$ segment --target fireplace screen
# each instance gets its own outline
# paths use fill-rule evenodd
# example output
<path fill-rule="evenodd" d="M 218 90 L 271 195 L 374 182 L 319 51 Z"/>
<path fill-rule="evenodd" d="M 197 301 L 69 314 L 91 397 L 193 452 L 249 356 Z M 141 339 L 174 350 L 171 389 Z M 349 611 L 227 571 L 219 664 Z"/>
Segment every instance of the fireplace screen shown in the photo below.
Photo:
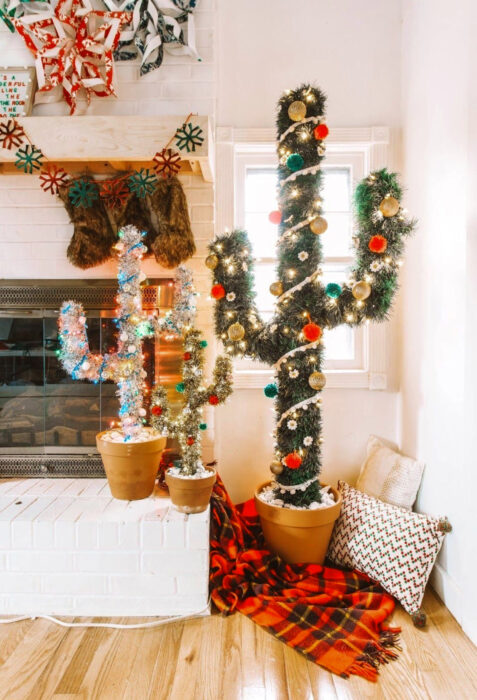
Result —
<path fill-rule="evenodd" d="M 116 288 L 116 281 L 97 281 L 87 284 L 54 281 L 54 286 L 32 284 L 19 286 L 0 284 L 0 474 L 62 475 L 71 474 L 87 476 L 104 474 L 95 445 L 95 436 L 100 431 L 108 429 L 117 418 L 118 406 L 115 383 L 108 381 L 94 383 L 74 380 L 62 370 L 58 355 L 59 345 L 57 329 L 58 308 L 64 299 L 72 298 L 84 304 L 88 320 L 88 335 L 92 352 L 107 352 L 115 349 L 117 330 L 113 322 Z M 160 341 L 156 339 L 146 339 L 143 346 L 149 386 L 159 379 L 174 395 L 174 387 L 179 379 L 182 344 L 178 341 Z M 143 304 L 146 309 L 159 308 L 162 315 L 172 304 L 171 280 L 160 280 L 144 289 Z"/>

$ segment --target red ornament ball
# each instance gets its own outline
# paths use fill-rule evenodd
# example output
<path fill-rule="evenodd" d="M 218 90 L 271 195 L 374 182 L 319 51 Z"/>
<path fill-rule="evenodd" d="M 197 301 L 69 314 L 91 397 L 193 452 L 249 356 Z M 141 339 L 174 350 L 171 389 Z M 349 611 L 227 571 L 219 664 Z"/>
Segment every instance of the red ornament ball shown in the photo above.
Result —
<path fill-rule="evenodd" d="M 387 246 L 387 239 L 383 236 L 378 234 L 373 236 L 369 241 L 368 246 L 370 251 L 376 253 L 382 253 L 386 250 Z"/>
<path fill-rule="evenodd" d="M 160 406 L 157 405 L 152 407 L 151 412 L 154 415 L 158 416 L 162 414 L 163 410 L 161 406 Z"/>
<path fill-rule="evenodd" d="M 289 453 L 285 458 L 284 460 L 287 467 L 291 469 L 295 469 L 299 468 L 302 462 L 302 460 L 300 456 L 295 452 L 291 453 Z"/>
<path fill-rule="evenodd" d="M 316 126 L 313 131 L 314 136 L 316 140 L 320 140 L 324 139 L 328 136 L 329 132 L 329 129 L 326 124 L 322 123 Z"/>
<path fill-rule="evenodd" d="M 277 225 L 281 223 L 282 217 L 281 211 L 277 210 L 273 210 L 275 211 L 270 212 L 269 217 L 268 216 L 270 222 Z"/>
<path fill-rule="evenodd" d="M 217 405 L 219 402 L 217 395 L 213 394 L 209 396 L 209 404 L 213 405 Z"/>
<path fill-rule="evenodd" d="M 191 353 L 189 352 L 185 352 L 183 356 L 184 361 L 189 361 L 191 358 Z"/>
<path fill-rule="evenodd" d="M 211 290 L 211 294 L 213 298 L 218 300 L 224 298 L 226 293 L 225 289 L 222 284 L 217 284 L 213 286 Z"/>
<path fill-rule="evenodd" d="M 186 441 L 187 445 L 191 446 L 192 445 L 194 444 L 195 440 L 193 437 L 188 437 Z"/>
<path fill-rule="evenodd" d="M 322 330 L 320 326 L 314 323 L 310 322 L 303 327 L 302 331 L 306 339 L 310 342 L 316 341 L 320 338 L 322 334 Z"/>

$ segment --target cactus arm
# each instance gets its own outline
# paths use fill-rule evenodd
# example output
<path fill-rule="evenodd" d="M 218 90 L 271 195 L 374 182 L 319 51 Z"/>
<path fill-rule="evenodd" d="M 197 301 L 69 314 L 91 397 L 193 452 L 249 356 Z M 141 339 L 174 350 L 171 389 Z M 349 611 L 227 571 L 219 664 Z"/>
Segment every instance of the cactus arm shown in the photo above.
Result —
<path fill-rule="evenodd" d="M 382 321 L 386 319 L 397 288 L 399 268 L 406 238 L 415 228 L 415 221 L 409 218 L 401 206 L 402 191 L 396 174 L 383 169 L 372 173 L 358 184 L 354 197 L 354 205 L 358 229 L 355 237 L 356 259 L 348 281 L 343 285 L 341 293 L 338 298 L 327 298 L 325 302 L 323 324 L 331 328 L 344 323 L 354 326 L 366 320 Z M 391 197 L 399 203 L 399 208 L 392 216 L 384 216 L 379 206 Z M 377 235 L 379 244 L 385 248 L 381 253 L 371 249 Z M 367 294 L 367 298 L 360 298 Z"/>
<path fill-rule="evenodd" d="M 192 273 L 187 267 L 180 265 L 176 271 L 174 283 L 174 298 L 172 307 L 163 318 L 152 317 L 148 317 L 152 327 L 158 333 L 174 337 L 182 334 L 184 330 L 193 326 L 196 314 L 196 306 L 195 299 L 197 295 L 193 284 Z"/>

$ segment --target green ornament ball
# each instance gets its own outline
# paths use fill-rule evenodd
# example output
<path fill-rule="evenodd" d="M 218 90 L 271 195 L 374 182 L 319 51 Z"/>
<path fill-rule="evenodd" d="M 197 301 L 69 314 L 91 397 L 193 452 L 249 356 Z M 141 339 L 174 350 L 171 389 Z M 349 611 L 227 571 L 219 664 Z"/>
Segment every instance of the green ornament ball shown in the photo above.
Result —
<path fill-rule="evenodd" d="M 298 153 L 294 153 L 289 155 L 286 162 L 287 166 L 293 173 L 303 168 L 304 160 L 302 156 Z"/>
<path fill-rule="evenodd" d="M 264 389 L 264 393 L 266 397 L 271 398 L 272 398 L 276 397 L 278 393 L 278 389 L 276 384 L 274 383 L 269 383 Z"/>
<path fill-rule="evenodd" d="M 325 292 L 327 296 L 331 298 L 336 299 L 341 295 L 342 291 L 342 289 L 340 285 L 336 283 L 330 283 L 326 285 Z"/>
<path fill-rule="evenodd" d="M 207 424 L 205 423 L 200 423 L 199 425 L 199 429 L 203 431 L 205 431 L 207 428 Z"/>
<path fill-rule="evenodd" d="M 185 389 L 185 386 L 183 382 L 179 382 L 181 383 L 176 384 L 175 388 L 178 393 L 183 393 Z"/>
<path fill-rule="evenodd" d="M 202 340 L 201 342 L 200 340 L 200 345 L 202 348 L 206 348 L 208 345 L 207 341 L 206 340 Z"/>

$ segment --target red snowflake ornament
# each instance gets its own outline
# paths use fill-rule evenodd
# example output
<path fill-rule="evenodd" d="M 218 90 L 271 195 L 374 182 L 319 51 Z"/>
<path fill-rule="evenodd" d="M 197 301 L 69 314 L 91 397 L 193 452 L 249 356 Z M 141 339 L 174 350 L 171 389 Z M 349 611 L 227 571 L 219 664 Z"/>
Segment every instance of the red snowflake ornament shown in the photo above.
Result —
<path fill-rule="evenodd" d="M 41 171 L 39 176 L 41 189 L 46 192 L 50 192 L 51 194 L 56 195 L 59 193 L 59 189 L 67 184 L 69 177 L 65 170 L 54 165 L 52 165 Z"/>
<path fill-rule="evenodd" d="M 0 143 L 1 147 L 10 150 L 21 146 L 25 138 L 25 133 L 23 127 L 14 119 L 9 119 L 8 121 L 0 123 Z"/>
<path fill-rule="evenodd" d="M 168 148 L 164 148 L 159 152 L 157 152 L 153 158 L 154 163 L 154 167 L 156 174 L 161 176 L 164 178 L 170 177 L 177 174 L 180 170 L 181 166 L 181 157 L 179 153 Z"/>
<path fill-rule="evenodd" d="M 113 209 L 121 207 L 126 201 L 130 193 L 129 188 L 124 178 L 120 178 L 115 180 L 107 180 L 100 183 L 100 196 L 107 208 Z"/>

